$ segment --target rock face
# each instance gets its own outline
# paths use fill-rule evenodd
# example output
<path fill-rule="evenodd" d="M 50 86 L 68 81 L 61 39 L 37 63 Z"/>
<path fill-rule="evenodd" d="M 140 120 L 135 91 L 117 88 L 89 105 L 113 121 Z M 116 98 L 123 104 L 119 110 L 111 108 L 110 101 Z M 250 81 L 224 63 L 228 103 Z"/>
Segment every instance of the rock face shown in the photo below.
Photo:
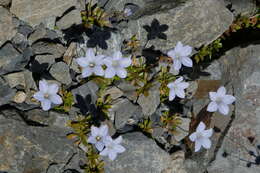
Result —
<path fill-rule="evenodd" d="M 173 164 L 173 160 L 170 155 L 161 149 L 159 147 L 153 140 L 148 138 L 140 133 L 136 132 L 134 133 L 130 133 L 123 136 L 124 141 L 122 144 L 126 149 L 126 151 L 118 156 L 117 160 L 113 162 L 107 160 L 105 167 L 105 173 L 134 173 L 147 172 L 160 173 L 167 170 L 169 171 L 169 173 L 177 167 L 181 167 L 182 162 L 176 165 Z M 181 169 L 179 169 L 179 173 L 181 173 Z"/>
<path fill-rule="evenodd" d="M 0 106 L 7 104 L 11 101 L 15 94 L 15 90 L 11 89 L 9 85 L 5 83 L 7 82 L 5 81 L 4 80 L 0 78 Z"/>
<path fill-rule="evenodd" d="M 12 173 L 22 173 L 20 172 L 41 173 L 46 172 L 51 164 L 52 162 L 59 166 L 59 171 L 62 172 L 63 166 L 66 166 L 66 162 L 69 161 L 75 152 L 72 144 L 65 137 L 66 133 L 64 129 L 54 128 L 30 127 L 24 125 L 15 120 L 1 119 L 0 122 L 0 158 L 6 158 L 0 160 L 0 169 Z"/>
<path fill-rule="evenodd" d="M 63 17 L 64 13 L 71 10 L 72 9 L 77 9 L 78 12 L 80 12 L 81 6 L 80 0 L 69 0 L 65 1 L 61 0 L 13 0 L 12 3 L 10 11 L 21 19 L 29 23 L 30 25 L 35 26 L 41 23 L 43 23 L 49 28 L 54 29 L 56 18 Z M 72 22 L 69 24 L 74 24 L 76 20 L 71 20 L 66 22 Z M 76 17 L 77 21 L 78 23 L 79 17 Z M 68 23 L 67 26 L 69 25 Z"/>
<path fill-rule="evenodd" d="M 50 74 L 58 81 L 64 84 L 69 85 L 72 81 L 71 77 L 70 76 L 69 67 L 66 63 L 62 62 L 59 62 L 55 64 L 51 67 L 50 72 Z"/>
<path fill-rule="evenodd" d="M 252 169 L 246 166 L 247 162 L 241 162 L 237 165 L 238 158 L 231 156 L 239 154 L 239 158 L 255 162 L 255 158 L 249 155 L 247 150 L 251 150 L 256 153 L 257 148 L 254 146 L 260 144 L 259 140 L 260 138 L 260 130 L 259 126 L 260 118 L 259 119 L 260 111 L 259 107 L 260 105 L 260 45 L 253 45 L 242 48 L 235 48 L 226 53 L 226 55 L 220 59 L 221 65 L 220 67 L 222 68 L 224 73 L 223 77 L 226 81 L 230 81 L 233 85 L 234 89 L 234 93 L 237 99 L 235 109 L 235 116 L 231 126 L 223 141 L 222 147 L 217 154 L 216 159 L 208 169 L 208 173 L 215 173 L 220 172 L 224 169 L 224 172 L 241 172 L 255 173 L 260 171 L 260 167 L 252 165 Z M 232 153 L 232 155 L 225 158 L 221 156 L 225 150 L 228 153 Z M 251 137 L 251 142 L 249 140 Z"/>
<path fill-rule="evenodd" d="M 257 7 L 256 2 L 255 0 L 225 0 L 225 3 L 231 7 L 231 9 L 236 16 L 240 14 L 243 16 L 248 16 L 252 15 L 257 11 Z"/>
<path fill-rule="evenodd" d="M 199 47 L 204 44 L 207 44 L 211 42 L 221 35 L 224 31 L 228 29 L 233 20 L 233 16 L 231 12 L 225 7 L 225 4 L 220 1 L 210 0 L 205 1 L 195 0 L 188 1 L 182 6 L 178 8 L 171 9 L 164 12 L 154 14 L 141 17 L 140 19 L 135 20 L 131 20 L 128 25 L 123 31 L 125 38 L 130 38 L 137 33 L 137 37 L 141 40 L 143 45 L 145 44 L 147 32 L 143 28 L 144 25 L 150 25 L 153 19 L 157 19 L 161 24 L 167 24 L 170 28 L 165 32 L 164 32 L 167 36 L 167 41 L 159 39 L 151 40 L 147 46 L 154 45 L 156 49 L 165 51 L 169 49 L 173 48 L 177 41 L 181 41 L 184 43 L 194 47 Z"/>
<path fill-rule="evenodd" d="M 16 26 L 13 20 L 12 15 L 8 10 L 0 6 L 0 37 L 0 47 L 7 41 L 11 39 L 16 33 L 15 26 Z"/>

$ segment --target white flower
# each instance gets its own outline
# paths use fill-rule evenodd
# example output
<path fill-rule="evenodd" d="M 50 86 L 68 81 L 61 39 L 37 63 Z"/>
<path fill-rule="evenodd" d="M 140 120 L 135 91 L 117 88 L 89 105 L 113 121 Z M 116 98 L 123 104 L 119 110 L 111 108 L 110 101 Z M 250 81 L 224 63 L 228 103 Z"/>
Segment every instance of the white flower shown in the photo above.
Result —
<path fill-rule="evenodd" d="M 184 98 L 185 96 L 185 94 L 184 89 L 188 88 L 189 84 L 186 82 L 181 82 L 183 81 L 183 77 L 181 77 L 175 80 L 175 81 L 168 84 L 167 87 L 170 89 L 169 98 L 170 101 L 175 100 L 173 99 L 177 96 L 176 95 L 181 98 Z"/>
<path fill-rule="evenodd" d="M 207 111 L 212 112 L 214 112 L 218 110 L 221 114 L 226 115 L 228 114 L 229 110 L 229 109 L 228 105 L 233 103 L 235 101 L 235 97 L 231 95 L 226 95 L 226 89 L 222 86 L 216 91 L 218 92 L 209 92 L 209 94 L 211 101 L 208 106 L 207 109 Z"/>
<path fill-rule="evenodd" d="M 126 78 L 127 76 L 127 72 L 125 68 L 130 66 L 132 62 L 131 57 L 127 58 L 123 58 L 122 55 L 123 54 L 119 51 L 118 51 L 114 53 L 112 57 L 109 57 L 105 58 L 104 63 L 107 67 L 105 71 L 105 78 L 112 78 L 116 75 L 120 77 L 121 78 Z"/>
<path fill-rule="evenodd" d="M 100 76 L 103 76 L 104 74 L 104 69 L 102 67 L 103 63 L 104 55 L 97 55 L 96 57 L 93 49 L 87 49 L 86 54 L 86 56 L 84 57 L 77 58 L 76 61 L 78 64 L 78 65 L 82 67 L 82 76 L 83 78 L 91 76 L 93 74 Z"/>
<path fill-rule="evenodd" d="M 108 136 L 108 127 L 107 125 L 103 125 L 99 127 L 100 128 L 93 126 L 91 126 L 91 136 L 89 136 L 88 141 L 88 143 L 94 144 L 98 151 L 102 151 L 104 149 L 105 145 L 104 139 Z"/>
<path fill-rule="evenodd" d="M 41 102 L 41 105 L 42 109 L 46 111 L 50 109 L 51 107 L 51 103 L 56 104 L 61 104 L 63 102 L 61 98 L 57 93 L 59 89 L 58 85 L 57 84 L 53 84 L 47 85 L 49 84 L 45 81 L 47 80 L 42 80 L 40 81 L 39 82 L 39 90 L 41 90 L 37 92 L 32 96 L 36 99 Z"/>
<path fill-rule="evenodd" d="M 115 160 L 115 157 L 116 159 L 118 153 L 122 153 L 126 150 L 125 149 L 122 145 L 120 145 L 122 141 L 122 137 L 120 135 L 117 139 L 113 140 L 110 136 L 108 136 L 105 141 L 105 144 L 106 148 L 99 154 L 103 156 L 108 156 L 110 160 Z"/>
<path fill-rule="evenodd" d="M 202 146 L 207 149 L 209 149 L 211 146 L 211 142 L 209 138 L 212 136 L 213 132 L 212 127 L 211 129 L 205 130 L 206 127 L 204 123 L 202 122 L 200 122 L 200 123 L 196 129 L 196 132 L 192 133 L 189 137 L 189 139 L 193 142 L 195 142 L 195 152 L 199 151 L 201 147 Z"/>
<path fill-rule="evenodd" d="M 189 57 L 191 55 L 192 51 L 192 47 L 191 47 L 187 45 L 185 46 L 179 41 L 174 49 L 171 50 L 166 54 L 173 59 L 173 68 L 177 71 L 179 71 L 180 70 L 182 65 L 189 67 L 191 67 L 193 66 L 193 62 L 192 61 Z"/>
<path fill-rule="evenodd" d="M 124 11 L 124 15 L 127 17 L 133 14 L 132 10 L 129 8 L 125 8 Z"/>

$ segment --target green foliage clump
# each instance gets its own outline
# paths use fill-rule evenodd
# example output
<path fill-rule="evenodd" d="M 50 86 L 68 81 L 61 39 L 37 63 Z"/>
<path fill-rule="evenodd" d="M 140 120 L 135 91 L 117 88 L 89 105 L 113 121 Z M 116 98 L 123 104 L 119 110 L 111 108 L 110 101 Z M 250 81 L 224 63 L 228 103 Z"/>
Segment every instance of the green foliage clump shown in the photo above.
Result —
<path fill-rule="evenodd" d="M 145 119 L 144 119 L 140 122 L 138 123 L 138 127 L 144 132 L 150 134 L 151 134 L 153 130 L 152 127 L 152 122 L 149 117 Z"/>
<path fill-rule="evenodd" d="M 70 121 L 66 124 L 70 127 L 73 128 L 74 132 L 68 135 L 67 136 L 68 139 L 75 139 L 75 142 L 74 142 L 77 146 L 82 145 L 86 148 L 86 156 L 87 158 L 86 163 L 83 167 L 85 173 L 104 173 L 104 162 L 100 160 L 99 155 L 93 146 L 87 142 L 87 135 L 90 131 L 91 124 L 93 124 L 93 122 L 91 116 L 86 116 L 82 117 L 82 116 L 77 118 L 79 119 L 76 121 Z"/>
<path fill-rule="evenodd" d="M 68 113 L 73 105 L 74 103 L 74 98 L 72 93 L 67 91 L 63 91 L 62 94 L 62 96 L 63 104 L 59 106 L 57 106 L 53 109 L 60 112 L 63 112 Z"/>
<path fill-rule="evenodd" d="M 107 94 L 105 93 L 106 89 L 105 91 L 106 88 L 102 88 L 104 89 L 100 89 L 97 95 L 98 95 L 98 98 L 96 103 L 97 109 L 104 113 L 106 116 L 107 114 L 109 109 L 111 108 L 112 104 L 112 99 L 110 95 L 111 94 Z"/>
<path fill-rule="evenodd" d="M 198 63 L 205 60 L 206 56 L 207 57 L 211 59 L 212 55 L 220 50 L 222 47 L 221 39 L 220 38 L 216 40 L 212 43 L 206 46 L 203 46 L 195 56 L 194 58 L 197 63 Z"/>
<path fill-rule="evenodd" d="M 109 20 L 109 16 L 104 10 L 97 6 L 97 4 L 93 5 L 92 4 L 92 0 L 86 5 L 86 10 L 81 12 L 82 21 L 83 25 L 87 28 L 92 28 L 94 24 L 95 25 L 101 27 L 110 27 L 112 26 Z"/>
<path fill-rule="evenodd" d="M 169 111 L 165 111 L 161 117 L 161 119 L 160 119 L 163 125 L 162 126 L 168 130 L 170 132 L 174 133 L 176 130 L 177 126 L 181 125 L 182 122 L 179 116 L 177 115 L 179 114 L 170 114 L 170 112 Z"/>

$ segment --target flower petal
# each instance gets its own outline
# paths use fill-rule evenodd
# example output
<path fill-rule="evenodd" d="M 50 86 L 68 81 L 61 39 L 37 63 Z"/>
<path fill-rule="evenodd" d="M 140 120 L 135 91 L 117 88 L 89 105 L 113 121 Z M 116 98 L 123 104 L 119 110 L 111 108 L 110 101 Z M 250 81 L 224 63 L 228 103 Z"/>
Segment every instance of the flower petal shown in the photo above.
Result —
<path fill-rule="evenodd" d="M 117 153 L 113 151 L 109 152 L 108 155 L 109 159 L 113 161 L 114 160 L 116 159 L 117 155 Z"/>
<path fill-rule="evenodd" d="M 112 65 L 112 61 L 114 60 L 110 57 L 106 57 L 103 61 L 103 62 L 107 67 L 111 67 Z"/>
<path fill-rule="evenodd" d="M 217 91 L 218 96 L 224 96 L 226 94 L 226 90 L 225 87 L 221 86 Z"/>
<path fill-rule="evenodd" d="M 96 138 L 93 136 L 89 136 L 87 142 L 93 144 L 97 143 Z"/>
<path fill-rule="evenodd" d="M 127 71 L 123 68 L 118 68 L 116 71 L 117 76 L 119 76 L 121 78 L 126 78 L 127 76 Z"/>
<path fill-rule="evenodd" d="M 211 101 L 207 107 L 207 111 L 209 112 L 213 112 L 217 111 L 218 107 L 217 103 L 213 101 L 212 103 Z"/>
<path fill-rule="evenodd" d="M 223 95 L 223 100 L 222 101 L 226 104 L 232 104 L 236 99 L 234 96 L 230 95 L 225 95 L 224 97 Z"/>
<path fill-rule="evenodd" d="M 190 58 L 186 57 L 181 57 L 180 59 L 183 65 L 188 67 L 192 67 L 193 66 L 193 62 Z"/>
<path fill-rule="evenodd" d="M 103 136 L 107 136 L 108 134 L 108 126 L 106 125 L 102 125 L 100 128 L 100 132 L 102 135 Z"/>
<path fill-rule="evenodd" d="M 183 45 L 179 40 L 176 45 L 174 50 L 176 51 L 174 52 L 180 52 L 178 53 L 182 52 L 183 46 Z"/>
<path fill-rule="evenodd" d="M 82 77 L 85 78 L 91 76 L 93 72 L 93 69 L 92 69 L 88 67 L 87 67 L 83 69 L 82 72 Z"/>
<path fill-rule="evenodd" d="M 101 153 L 100 151 L 100 155 L 103 156 L 107 156 L 109 153 L 109 151 L 106 147 Z"/>
<path fill-rule="evenodd" d="M 88 48 L 90 49 L 87 49 L 86 54 L 86 58 L 90 59 L 94 59 L 95 58 L 95 54 L 93 49 L 92 48 Z"/>
<path fill-rule="evenodd" d="M 199 141 L 195 141 L 195 152 L 198 152 L 199 151 L 201 147 L 201 143 Z"/>
<path fill-rule="evenodd" d="M 209 96 L 212 101 L 216 101 L 217 97 L 217 93 L 215 92 L 209 92 Z"/>
<path fill-rule="evenodd" d="M 167 54 L 168 57 L 174 58 L 176 54 L 175 53 L 174 49 L 172 49 L 168 51 Z"/>
<path fill-rule="evenodd" d="M 104 64 L 104 60 L 105 56 L 103 55 L 98 55 L 96 56 L 94 61 L 96 65 L 103 65 Z"/>
<path fill-rule="evenodd" d="M 193 143 L 195 141 L 197 137 L 196 132 L 192 133 L 189 137 L 189 138 Z"/>
<path fill-rule="evenodd" d="M 183 81 L 183 77 L 182 76 L 180 77 L 173 82 L 176 84 L 178 84 Z"/>
<path fill-rule="evenodd" d="M 46 111 L 50 109 L 51 107 L 51 101 L 46 99 L 42 101 L 41 100 L 41 105 L 43 110 Z"/>
<path fill-rule="evenodd" d="M 221 103 L 223 104 L 219 104 L 218 107 L 218 109 L 221 114 L 226 115 L 229 113 L 229 109 L 228 105 Z"/>
<path fill-rule="evenodd" d="M 95 137 L 99 135 L 99 129 L 96 127 L 92 125 L 91 128 L 91 134 L 94 138 Z"/>
<path fill-rule="evenodd" d="M 44 93 L 40 91 L 38 92 L 36 92 L 33 96 L 36 100 L 41 101 L 42 101 L 46 98 L 44 98 Z"/>
<path fill-rule="evenodd" d="M 107 69 L 105 71 L 105 78 L 113 78 L 116 74 L 116 73 L 115 69 L 111 67 L 107 67 Z"/>
<path fill-rule="evenodd" d="M 173 82 L 171 82 L 167 84 L 168 89 L 169 88 L 173 88 L 175 85 L 175 83 Z"/>
<path fill-rule="evenodd" d="M 206 138 L 203 138 L 199 140 L 204 148 L 209 149 L 211 147 L 211 143 L 210 139 Z"/>
<path fill-rule="evenodd" d="M 204 123 L 202 122 L 201 121 L 196 129 L 196 132 L 200 132 L 204 131 L 206 127 Z"/>
<path fill-rule="evenodd" d="M 123 139 L 122 136 L 119 136 L 119 137 L 114 140 L 114 141 L 116 144 L 120 144 L 121 143 Z"/>
<path fill-rule="evenodd" d="M 51 94 L 56 94 L 58 92 L 59 88 L 60 87 L 56 84 L 50 84 L 48 87 L 48 93 Z"/>
<path fill-rule="evenodd" d="M 130 66 L 132 62 L 131 58 L 124 58 L 119 62 L 121 67 L 125 68 Z"/>
<path fill-rule="evenodd" d="M 181 65 L 182 65 L 180 60 L 176 59 L 173 60 L 173 65 L 175 70 L 180 70 L 181 69 Z"/>
<path fill-rule="evenodd" d="M 105 146 L 103 142 L 97 142 L 96 144 L 95 142 L 95 147 L 96 147 L 98 151 L 102 151 L 103 150 Z"/>
<path fill-rule="evenodd" d="M 122 153 L 126 150 L 123 146 L 119 145 L 116 145 L 115 147 L 115 151 L 118 153 Z"/>
<path fill-rule="evenodd" d="M 103 76 L 104 75 L 104 71 L 102 67 L 103 66 L 97 65 L 93 68 L 94 74 L 95 74 L 99 76 Z"/>
<path fill-rule="evenodd" d="M 192 47 L 187 45 L 183 47 L 182 50 L 181 55 L 183 56 L 187 56 L 191 55 L 192 51 Z"/>
<path fill-rule="evenodd" d="M 82 58 L 77 58 L 76 61 L 79 66 L 83 67 L 87 67 L 89 64 L 89 60 L 87 58 L 81 57 Z"/>
<path fill-rule="evenodd" d="M 175 90 L 176 94 L 179 98 L 185 98 L 185 94 L 184 89 L 179 88 Z"/>
<path fill-rule="evenodd" d="M 182 82 L 178 84 L 178 87 L 182 89 L 185 89 L 189 87 L 189 83 L 185 82 Z"/>
<path fill-rule="evenodd" d="M 47 93 L 48 89 L 48 84 L 46 80 L 40 80 L 39 83 L 39 90 L 43 92 L 43 93 Z"/>
<path fill-rule="evenodd" d="M 58 105 L 63 103 L 61 102 L 63 102 L 61 97 L 59 95 L 55 94 L 51 95 L 50 96 L 50 101 L 55 104 L 57 104 Z"/>
<path fill-rule="evenodd" d="M 174 89 L 170 90 L 169 95 L 169 101 L 171 101 L 175 99 L 176 95 L 174 90 L 172 90 Z"/>
<path fill-rule="evenodd" d="M 113 55 L 113 59 L 116 60 L 120 60 L 122 57 L 122 53 L 120 51 L 116 51 Z"/>
<path fill-rule="evenodd" d="M 213 129 L 211 128 L 212 129 L 204 130 L 203 132 L 203 136 L 207 138 L 211 137 L 213 133 Z"/>

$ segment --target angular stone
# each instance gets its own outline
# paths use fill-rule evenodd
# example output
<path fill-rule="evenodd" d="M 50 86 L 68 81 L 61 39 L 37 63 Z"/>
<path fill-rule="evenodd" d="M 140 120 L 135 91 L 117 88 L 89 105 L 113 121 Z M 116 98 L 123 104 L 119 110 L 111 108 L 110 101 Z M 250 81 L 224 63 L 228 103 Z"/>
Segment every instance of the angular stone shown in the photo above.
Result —
<path fill-rule="evenodd" d="M 0 6 L 8 6 L 11 2 L 13 0 L 0 0 Z"/>
<path fill-rule="evenodd" d="M 157 19 L 161 24 L 167 24 L 169 27 L 165 33 L 167 36 L 167 41 L 160 39 L 151 40 L 147 45 L 147 47 L 154 45 L 156 50 L 166 51 L 174 47 L 178 41 L 180 41 L 193 47 L 199 47 L 204 44 L 208 44 L 220 36 L 223 32 L 227 30 L 233 20 L 233 16 L 231 12 L 226 8 L 224 3 L 220 1 L 210 0 L 201 1 L 199 0 L 192 0 L 185 2 L 182 6 L 163 12 L 150 15 L 146 15 L 136 20 L 130 20 L 128 26 L 123 30 L 124 38 L 130 38 L 137 33 L 137 37 L 140 41 L 143 46 L 146 42 L 147 33 L 142 26 L 146 25 L 150 25 L 153 19 Z"/>
<path fill-rule="evenodd" d="M 15 95 L 13 99 L 14 102 L 17 103 L 21 103 L 25 102 L 27 96 L 25 95 L 27 94 L 21 91 L 18 91 Z"/>
<path fill-rule="evenodd" d="M 55 59 L 53 55 L 36 55 L 35 59 L 36 63 L 35 61 L 32 65 L 32 69 L 35 65 L 35 70 L 32 71 L 36 71 L 36 70 L 40 72 L 45 71 L 43 70 L 47 70 L 55 63 Z"/>
<path fill-rule="evenodd" d="M 69 85 L 72 81 L 69 70 L 69 66 L 65 63 L 63 62 L 60 62 L 53 64 L 50 70 L 50 73 L 55 79 L 64 84 Z"/>
<path fill-rule="evenodd" d="M 122 128 L 127 124 L 129 119 L 133 120 L 137 123 L 139 119 L 141 119 L 143 116 L 142 111 L 140 107 L 133 104 L 127 99 L 117 99 L 110 109 L 109 110 L 108 116 L 110 117 L 111 121 L 114 121 L 116 129 L 118 129 Z"/>
<path fill-rule="evenodd" d="M 240 15 L 243 16 L 249 16 L 254 15 L 257 11 L 257 2 L 254 0 L 225 0 L 225 2 L 226 4 L 231 6 L 231 10 L 234 10 L 232 11 L 235 15 L 236 16 Z"/>
<path fill-rule="evenodd" d="M 72 8 L 76 8 L 80 11 L 84 6 L 76 0 L 65 0 L 67 1 L 59 0 L 13 0 L 11 6 L 10 11 L 14 14 L 19 18 L 29 23 L 30 25 L 35 26 L 41 23 L 44 23 L 48 28 L 53 29 L 54 29 L 55 22 L 57 17 L 61 17 L 64 13 Z M 74 23 L 73 19 L 71 22 Z"/>
<path fill-rule="evenodd" d="M 174 160 L 171 156 L 159 147 L 152 139 L 148 138 L 141 133 L 137 132 L 133 132 L 135 133 L 131 133 L 123 135 L 123 141 L 122 145 L 126 148 L 125 152 L 118 155 L 116 161 L 112 162 L 105 158 L 106 162 L 105 167 L 105 173 L 126 173 L 124 172 L 132 173 L 138 173 L 143 172 L 147 173 L 149 172 L 160 173 L 167 170 L 169 171 L 164 173 L 172 172 L 171 173 L 175 172 L 174 170 L 178 167 L 182 168 L 182 164 L 184 157 L 182 157 L 182 161 L 179 160 L 179 164 L 173 164 Z"/>
<path fill-rule="evenodd" d="M 109 88 L 105 91 L 105 95 L 110 95 L 113 100 L 117 99 L 122 96 L 123 96 L 123 92 L 119 89 L 116 87 L 111 87 L 113 88 Z"/>
<path fill-rule="evenodd" d="M 66 14 L 60 19 L 56 22 L 56 26 L 57 26 L 59 30 L 65 30 L 69 28 L 74 25 L 78 25 L 82 23 L 82 20 L 81 15 L 79 10 L 75 9 L 76 10 L 73 10 Z"/>
<path fill-rule="evenodd" d="M 37 127 L 27 126 L 20 123 L 14 120 L 5 119 L 0 121 L 0 137 L 1 141 L 0 148 L 0 158 L 6 158 L 0 160 L 0 168 L 8 172 L 16 173 L 27 172 L 34 173 L 47 172 L 50 164 L 54 163 L 62 168 L 70 160 L 74 153 L 77 153 L 76 148 L 73 147 L 72 141 L 66 140 L 66 133 L 70 132 L 68 130 L 56 127 L 55 128 L 47 127 Z M 62 169 L 59 171 L 62 172 Z"/>
<path fill-rule="evenodd" d="M 15 89 L 11 89 L 9 85 L 5 82 L 7 81 L 5 81 L 0 78 L 0 106 L 7 104 L 12 101 L 15 94 Z"/>
<path fill-rule="evenodd" d="M 137 101 L 138 103 L 142 108 L 143 113 L 145 116 L 149 116 L 153 114 L 156 110 L 160 103 L 160 97 L 159 84 L 157 84 L 153 86 L 153 87 L 149 89 L 149 94 L 148 96 L 140 95 Z"/>
<path fill-rule="evenodd" d="M 63 55 L 66 49 L 65 48 L 63 45 L 50 42 L 40 41 L 32 45 L 32 48 L 35 54 L 39 55 L 42 54 L 49 54 L 53 55 L 55 59 L 57 58 L 61 58 Z"/>
<path fill-rule="evenodd" d="M 128 82 L 124 81 L 121 81 L 118 85 L 117 83 L 117 87 L 122 91 L 123 91 L 123 95 L 128 98 L 128 99 L 133 101 L 136 102 L 137 98 L 136 89 L 138 88 L 132 85 Z"/>
<path fill-rule="evenodd" d="M 0 48 L 6 41 L 11 40 L 11 38 L 15 36 L 16 32 L 17 32 L 15 28 L 16 26 L 13 20 L 12 15 L 6 8 L 0 6 L 0 37 Z"/>

